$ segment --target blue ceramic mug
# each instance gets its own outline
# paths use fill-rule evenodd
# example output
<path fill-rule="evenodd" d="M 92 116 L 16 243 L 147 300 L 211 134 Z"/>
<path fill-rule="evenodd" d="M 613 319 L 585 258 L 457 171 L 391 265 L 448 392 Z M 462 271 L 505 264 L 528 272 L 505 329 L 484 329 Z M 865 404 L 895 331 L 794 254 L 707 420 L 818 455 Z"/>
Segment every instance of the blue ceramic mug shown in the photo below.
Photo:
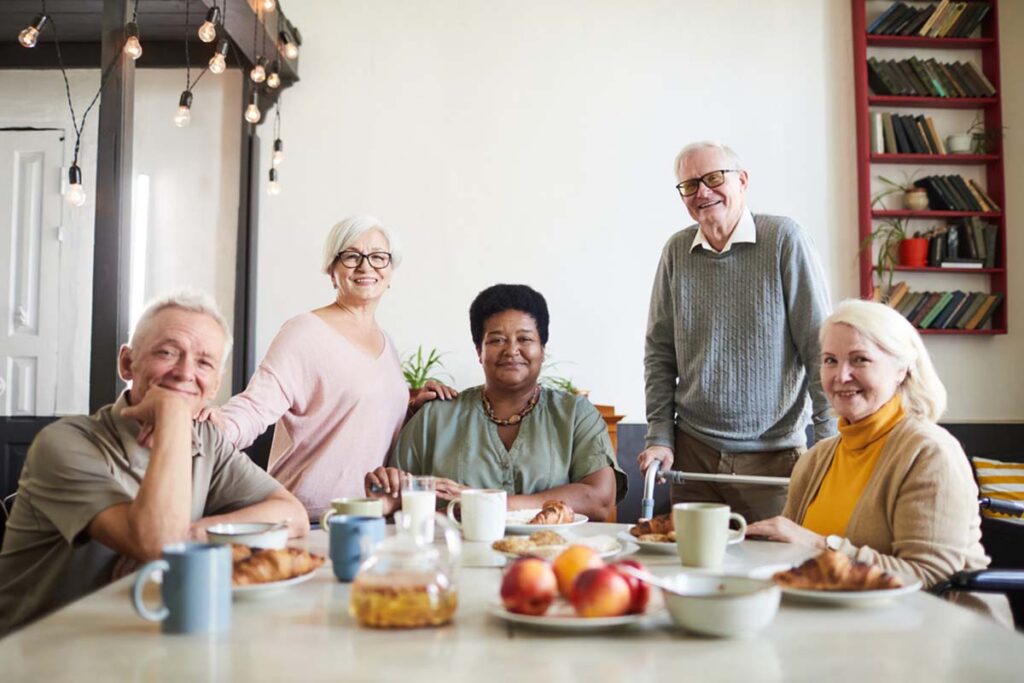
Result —
<path fill-rule="evenodd" d="M 200 543 L 176 543 L 164 547 L 161 559 L 150 562 L 141 569 L 135 581 L 133 592 L 133 604 L 139 615 L 150 621 L 160 621 L 162 633 L 211 633 L 227 631 L 230 626 L 232 574 L 231 546 Z M 155 571 L 163 571 L 161 590 L 162 604 L 155 612 L 143 603 L 143 589 Z"/>
<path fill-rule="evenodd" d="M 353 580 L 362 561 L 366 559 L 376 544 L 383 540 L 385 533 L 385 521 L 383 517 L 334 515 L 327 520 L 330 543 L 330 555 L 335 576 L 341 581 L 348 582 Z"/>

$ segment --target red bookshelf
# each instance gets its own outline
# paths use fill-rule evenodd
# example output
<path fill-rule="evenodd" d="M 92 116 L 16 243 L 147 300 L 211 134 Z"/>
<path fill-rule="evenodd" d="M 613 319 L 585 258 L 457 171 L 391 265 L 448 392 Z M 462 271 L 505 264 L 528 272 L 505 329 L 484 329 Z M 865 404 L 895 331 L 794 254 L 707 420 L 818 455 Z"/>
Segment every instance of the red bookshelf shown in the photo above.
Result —
<path fill-rule="evenodd" d="M 980 36 L 964 38 L 876 35 L 867 34 L 867 26 L 877 13 L 868 18 L 868 0 L 851 0 L 852 16 L 857 144 L 858 208 L 859 212 L 858 231 L 861 244 L 873 232 L 878 219 L 895 218 L 934 220 L 975 216 L 985 219 L 997 225 L 997 252 L 995 268 L 896 267 L 897 271 L 923 276 L 936 273 L 948 275 L 984 275 L 989 279 L 989 292 L 1003 294 L 1003 299 L 991 320 L 989 328 L 976 330 L 922 329 L 921 334 L 983 335 L 1007 334 L 1007 306 L 1006 220 L 1003 212 L 877 210 L 871 206 L 871 179 L 876 173 L 871 164 L 932 165 L 964 165 L 983 166 L 986 192 L 998 206 L 1005 208 L 1005 198 L 1002 136 L 997 136 L 992 150 L 986 154 L 950 154 L 944 155 L 871 153 L 870 114 L 873 109 L 895 108 L 946 109 L 973 109 L 982 112 L 986 131 L 1003 131 L 999 53 L 998 0 L 970 0 L 988 2 L 991 8 L 980 25 Z M 876 95 L 869 89 L 867 61 L 870 48 L 898 48 L 907 50 L 908 58 L 917 49 L 946 50 L 950 59 L 973 58 L 956 51 L 967 50 L 981 55 L 980 69 L 996 90 L 995 97 L 977 98 L 952 98 Z M 872 251 L 864 248 L 859 255 L 859 275 L 861 296 L 869 298 L 873 291 L 875 270 Z M 879 9 L 879 3 L 872 3 L 872 10 Z M 943 131 L 943 136 L 961 131 Z M 926 4 L 913 2 L 918 7 Z"/>

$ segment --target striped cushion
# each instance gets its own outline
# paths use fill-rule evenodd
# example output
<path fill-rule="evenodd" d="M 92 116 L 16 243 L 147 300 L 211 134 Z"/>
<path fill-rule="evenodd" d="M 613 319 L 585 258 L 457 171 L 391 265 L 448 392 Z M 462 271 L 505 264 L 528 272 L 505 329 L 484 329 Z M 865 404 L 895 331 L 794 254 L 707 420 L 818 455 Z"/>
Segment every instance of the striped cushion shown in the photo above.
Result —
<path fill-rule="evenodd" d="M 1024 502 L 1024 463 L 1005 462 L 986 458 L 972 457 L 978 481 L 981 496 L 991 498 Z M 1024 519 L 985 510 L 984 515 L 992 517 L 998 517 L 1024 525 Z"/>

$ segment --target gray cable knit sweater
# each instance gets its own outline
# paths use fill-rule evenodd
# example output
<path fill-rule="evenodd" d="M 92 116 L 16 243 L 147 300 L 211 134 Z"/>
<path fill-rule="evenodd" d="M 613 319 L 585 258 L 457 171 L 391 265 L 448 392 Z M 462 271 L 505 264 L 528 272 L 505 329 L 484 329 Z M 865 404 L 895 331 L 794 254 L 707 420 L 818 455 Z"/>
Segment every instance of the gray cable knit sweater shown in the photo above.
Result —
<path fill-rule="evenodd" d="M 648 423 L 647 444 L 674 447 L 674 426 L 714 448 L 728 453 L 779 450 L 806 444 L 804 432 L 812 407 L 816 441 L 837 433 L 820 380 L 818 329 L 832 309 L 823 273 L 810 239 L 793 219 L 755 214 L 756 243 L 738 243 L 721 255 L 703 248 L 689 252 L 699 226 L 685 228 L 671 237 L 663 250 L 652 291 L 646 340 L 645 367 L 647 417 Z"/>

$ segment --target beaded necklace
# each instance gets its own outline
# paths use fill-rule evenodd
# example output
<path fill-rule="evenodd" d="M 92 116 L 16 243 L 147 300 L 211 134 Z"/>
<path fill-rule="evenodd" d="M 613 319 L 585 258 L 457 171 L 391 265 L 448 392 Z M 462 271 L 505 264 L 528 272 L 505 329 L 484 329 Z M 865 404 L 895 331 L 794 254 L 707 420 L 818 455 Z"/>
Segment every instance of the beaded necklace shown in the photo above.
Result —
<path fill-rule="evenodd" d="M 485 391 L 481 391 L 482 401 L 485 413 L 490 420 L 497 425 L 502 426 L 510 426 L 519 424 L 521 420 L 530 414 L 534 409 L 538 402 L 540 394 L 540 387 L 537 386 L 526 405 L 521 411 L 507 418 L 497 418 L 492 407 L 486 395 Z"/>

